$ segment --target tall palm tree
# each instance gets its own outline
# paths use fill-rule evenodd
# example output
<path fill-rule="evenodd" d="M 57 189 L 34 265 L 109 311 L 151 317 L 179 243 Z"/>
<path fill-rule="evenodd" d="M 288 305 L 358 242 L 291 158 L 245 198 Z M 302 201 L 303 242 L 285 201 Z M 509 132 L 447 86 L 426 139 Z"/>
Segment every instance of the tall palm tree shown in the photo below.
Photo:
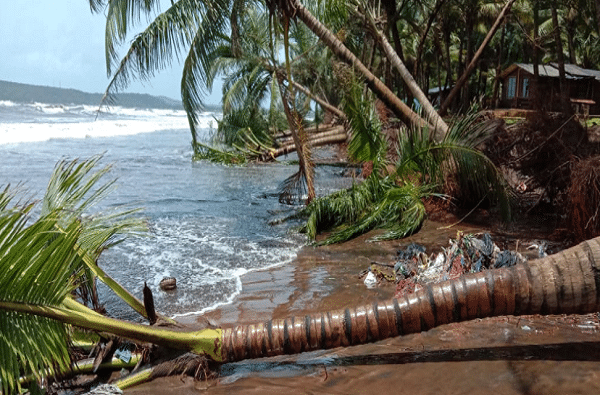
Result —
<path fill-rule="evenodd" d="M 139 33 L 132 42 L 125 56 L 118 63 L 116 47 L 123 42 L 132 27 L 142 16 L 153 17 L 158 7 L 158 1 L 98 0 L 89 0 L 93 11 L 99 11 L 107 7 L 106 44 L 107 71 L 112 77 L 106 92 L 106 97 L 127 86 L 131 78 L 149 79 L 158 71 L 169 65 L 173 58 L 180 55 L 186 48 L 190 49 L 185 57 L 181 88 L 183 104 L 189 118 L 193 142 L 198 142 L 195 129 L 198 114 L 203 104 L 202 100 L 211 63 L 212 49 L 222 42 L 222 38 L 227 36 L 233 9 L 238 17 L 251 2 L 224 0 L 182 0 L 175 2 L 166 10 L 154 18 L 143 32 Z M 364 78 L 366 83 L 385 104 L 409 125 L 423 125 L 423 119 L 413 112 L 342 43 L 337 37 L 297 0 L 287 0 L 278 2 L 267 1 L 265 6 L 283 17 L 284 23 L 286 17 L 300 20 L 328 46 L 337 57 L 356 68 Z M 332 0 L 326 6 L 332 9 L 344 7 Z"/>

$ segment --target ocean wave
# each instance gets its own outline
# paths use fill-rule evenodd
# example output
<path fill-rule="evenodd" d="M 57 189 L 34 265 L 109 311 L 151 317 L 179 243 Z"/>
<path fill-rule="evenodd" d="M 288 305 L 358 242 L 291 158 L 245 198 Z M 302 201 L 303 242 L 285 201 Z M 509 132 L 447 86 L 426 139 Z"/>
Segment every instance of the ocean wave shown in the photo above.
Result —
<path fill-rule="evenodd" d="M 102 264 L 110 272 L 114 272 L 113 277 L 127 288 L 137 290 L 142 288 L 145 282 L 154 292 L 155 304 L 160 311 L 175 317 L 197 315 L 231 302 L 242 290 L 241 277 L 246 273 L 286 264 L 293 260 L 302 244 L 271 237 L 260 237 L 256 240 L 246 238 L 234 237 L 228 233 L 233 221 L 227 218 L 203 218 L 185 217 L 183 218 L 159 218 L 151 222 L 151 233 L 150 237 L 132 238 L 106 252 L 102 259 Z M 168 293 L 160 291 L 159 283 L 165 277 L 176 277 L 178 286 L 176 290 Z M 264 261 L 268 255 L 269 262 Z"/>
<path fill-rule="evenodd" d="M 5 107 L 3 114 L 4 120 L 8 107 L 10 113 L 14 115 L 13 119 L 9 119 L 5 122 L 0 121 L 0 145 L 20 143 L 40 142 L 55 139 L 75 139 L 132 135 L 167 130 L 189 129 L 188 119 L 184 111 L 180 110 L 114 108 L 109 113 L 101 113 L 96 120 L 97 107 L 85 105 L 69 106 L 34 103 L 16 105 L 12 102 L 2 101 L 0 105 Z M 198 127 L 202 129 L 211 127 L 214 121 L 214 114 L 209 112 L 201 114 Z"/>

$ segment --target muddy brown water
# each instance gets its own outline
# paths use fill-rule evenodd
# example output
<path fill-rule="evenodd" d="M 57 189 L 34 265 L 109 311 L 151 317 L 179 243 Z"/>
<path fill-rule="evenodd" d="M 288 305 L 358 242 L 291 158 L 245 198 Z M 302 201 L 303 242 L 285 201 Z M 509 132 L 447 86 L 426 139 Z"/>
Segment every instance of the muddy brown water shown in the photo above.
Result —
<path fill-rule="evenodd" d="M 188 377 L 173 377 L 157 379 L 125 391 L 126 394 L 273 394 L 292 393 L 315 394 L 562 394 L 600 394 L 600 323 L 596 314 L 588 315 L 556 316 L 497 317 L 441 326 L 426 332 L 394 338 L 372 344 L 258 360 L 250 360 L 224 365 L 218 380 L 196 381 Z M 389 300 L 394 294 L 394 284 L 382 284 L 372 289 L 367 289 L 358 274 L 374 261 L 393 263 L 396 251 L 414 241 L 426 245 L 428 254 L 440 250 L 457 232 L 474 233 L 485 231 L 475 226 L 461 225 L 445 229 L 441 223 L 427 221 L 419 233 L 407 239 L 380 243 L 366 243 L 363 237 L 344 244 L 322 248 L 305 247 L 295 261 L 286 266 L 247 274 L 243 279 L 243 290 L 233 303 L 208 313 L 205 317 L 223 327 L 260 322 L 292 315 L 301 315 L 371 303 L 376 300 Z M 520 240 L 523 254 L 528 241 Z"/>

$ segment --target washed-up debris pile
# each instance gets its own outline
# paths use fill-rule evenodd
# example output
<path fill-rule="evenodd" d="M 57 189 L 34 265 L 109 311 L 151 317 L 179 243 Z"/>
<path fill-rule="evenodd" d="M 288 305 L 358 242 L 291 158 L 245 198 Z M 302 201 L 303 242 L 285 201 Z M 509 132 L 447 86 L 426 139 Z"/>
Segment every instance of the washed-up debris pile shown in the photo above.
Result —
<path fill-rule="evenodd" d="M 459 277 L 466 273 L 473 273 L 488 269 L 513 266 L 518 263 L 526 262 L 526 258 L 516 251 L 502 250 L 493 242 L 491 236 L 486 233 L 480 236 L 472 235 L 465 235 L 459 232 L 456 239 L 450 239 L 448 248 L 442 248 L 442 251 L 436 254 L 427 255 L 425 246 L 414 243 L 410 244 L 405 249 L 397 251 L 397 261 L 393 265 L 373 262 L 369 268 L 361 273 L 368 288 L 372 287 L 383 281 L 396 282 L 396 297 L 401 297 L 420 289 L 424 284 L 443 281 Z"/>

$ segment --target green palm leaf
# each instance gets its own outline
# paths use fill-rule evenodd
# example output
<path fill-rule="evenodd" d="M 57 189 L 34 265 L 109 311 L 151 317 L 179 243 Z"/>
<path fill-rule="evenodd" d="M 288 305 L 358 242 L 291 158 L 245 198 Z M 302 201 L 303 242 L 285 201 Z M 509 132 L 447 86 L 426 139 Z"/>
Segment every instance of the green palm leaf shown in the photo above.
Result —
<path fill-rule="evenodd" d="M 487 196 L 493 204 L 497 204 L 500 208 L 502 216 L 508 220 L 511 214 L 510 193 L 506 182 L 496 167 L 477 147 L 486 140 L 497 125 L 494 121 L 480 121 L 478 113 L 472 110 L 471 113 L 455 122 L 441 142 L 434 142 L 427 128 L 416 129 L 407 134 L 399 134 L 398 152 L 399 160 L 396 167 L 396 175 L 405 182 L 416 182 L 435 185 L 439 191 L 451 177 L 456 180 L 461 196 L 469 197 L 476 202 Z"/>
<path fill-rule="evenodd" d="M 177 57 L 183 49 L 189 47 L 195 37 L 202 37 L 195 41 L 194 49 L 197 55 L 201 55 L 208 52 L 215 40 L 219 40 L 221 29 L 205 28 L 203 24 L 211 23 L 218 27 L 219 23 L 224 24 L 225 15 L 228 15 L 227 1 L 216 1 L 182 0 L 172 4 L 167 10 L 157 16 L 148 26 L 145 30 L 137 35 L 132 42 L 128 51 L 121 61 L 112 78 L 106 91 L 104 99 L 110 102 L 112 94 L 127 87 L 131 79 L 136 76 L 142 80 L 146 80 L 150 78 L 158 71 L 171 64 L 172 60 Z M 141 1 L 121 1 L 114 4 L 122 8 L 109 14 L 113 18 L 107 21 L 107 25 L 120 26 L 114 28 L 109 37 L 110 45 L 117 44 L 123 27 L 130 24 L 131 15 L 137 15 L 136 9 L 140 6 Z M 200 62 L 205 60 L 204 56 L 197 56 Z M 110 49 L 106 55 L 112 58 Z M 124 18 L 130 18 L 126 21 L 120 21 Z M 149 8 L 154 8 L 151 3 Z"/>
<path fill-rule="evenodd" d="M 0 302 L 18 302 L 41 306 L 59 306 L 71 289 L 69 279 L 75 268 L 79 257 L 75 248 L 81 229 L 78 223 L 73 222 L 59 231 L 60 217 L 54 213 L 48 214 L 27 227 L 31 205 L 23 207 L 4 208 L 0 213 Z M 18 378 L 24 374 L 32 374 L 40 380 L 40 373 L 54 367 L 63 369 L 69 366 L 70 361 L 67 346 L 67 332 L 65 326 L 47 318 L 0 310 L 0 353 L 2 360 L 0 367 L 0 387 L 3 393 L 9 394 L 21 391 Z"/>
<path fill-rule="evenodd" d="M 65 311 L 74 308 L 74 301 L 64 299 L 78 287 L 88 287 L 88 293 L 93 291 L 96 275 L 140 313 L 145 314 L 144 306 L 133 297 L 99 268 L 95 261 L 103 250 L 123 240 L 124 235 L 145 229 L 143 222 L 132 215 L 136 210 L 115 210 L 106 214 L 88 215 L 89 210 L 112 189 L 115 181 L 99 184 L 102 177 L 110 170 L 109 166 L 93 171 L 102 157 L 98 156 L 86 161 L 58 162 L 41 203 L 40 218 L 34 221 L 30 216 L 35 204 L 18 205 L 10 206 L 16 194 L 7 187 L 0 193 L 0 303 L 18 303 L 24 308 L 28 306 L 34 310 L 59 307 Z M 0 387 L 3 393 L 12 393 L 20 391 L 19 376 L 32 373 L 38 380 L 42 373 L 52 369 L 64 370 L 70 363 L 67 346 L 68 334 L 64 325 L 48 318 L 0 309 L 0 354 L 3 358 L 0 368 Z M 79 305 L 76 311 L 86 311 L 84 307 Z"/>
<path fill-rule="evenodd" d="M 363 86 L 352 73 L 349 78 L 349 83 L 343 85 L 347 86 L 343 101 L 344 107 L 344 111 L 347 115 L 350 126 L 349 130 L 351 135 L 351 139 L 348 148 L 348 153 L 351 158 L 359 162 L 373 161 L 373 170 L 377 172 L 383 164 L 383 160 L 387 148 L 381 132 L 381 123 L 374 108 L 373 100 L 366 98 Z"/>
<path fill-rule="evenodd" d="M 86 302 L 92 303 L 93 307 L 97 307 L 95 280 L 97 276 L 137 311 L 145 317 L 145 310 L 141 302 L 136 300 L 132 295 L 115 282 L 97 266 L 96 261 L 102 251 L 122 241 L 126 235 L 139 234 L 146 230 L 146 224 L 142 219 L 133 215 L 140 210 L 120 209 L 106 210 L 102 213 L 90 214 L 90 210 L 113 190 L 115 185 L 115 179 L 100 185 L 101 179 L 110 171 L 111 167 L 107 166 L 94 171 L 102 157 L 96 156 L 88 160 L 60 161 L 55 167 L 42 202 L 41 214 L 46 215 L 53 212 L 60 212 L 60 228 L 76 221 L 81 223 L 82 229 L 77 246 L 80 256 L 79 265 L 73 272 L 78 288 L 78 295 Z"/>

